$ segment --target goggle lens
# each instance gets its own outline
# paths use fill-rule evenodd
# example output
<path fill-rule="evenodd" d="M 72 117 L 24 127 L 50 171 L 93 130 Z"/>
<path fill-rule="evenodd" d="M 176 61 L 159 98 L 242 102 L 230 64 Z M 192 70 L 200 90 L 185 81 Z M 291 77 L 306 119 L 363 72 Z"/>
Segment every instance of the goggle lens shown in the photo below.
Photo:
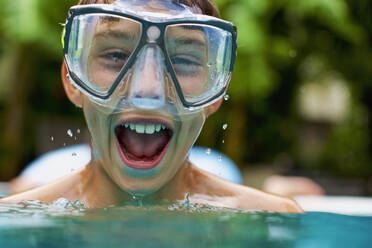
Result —
<path fill-rule="evenodd" d="M 69 50 L 67 58 L 72 66 L 71 70 L 90 88 L 94 91 L 101 93 L 107 93 L 118 76 L 120 71 L 126 64 L 129 58 L 133 53 L 140 39 L 141 29 L 141 23 L 131 19 L 107 14 L 87 14 L 78 16 L 74 19 L 68 48 Z"/>
<path fill-rule="evenodd" d="M 200 24 L 176 24 L 167 26 L 165 34 L 165 46 L 173 68 L 174 73 L 181 88 L 185 100 L 191 103 L 199 102 L 212 97 L 219 92 L 226 86 L 229 72 L 231 57 L 231 50 L 232 38 L 230 33 L 224 30 L 212 26 Z"/>

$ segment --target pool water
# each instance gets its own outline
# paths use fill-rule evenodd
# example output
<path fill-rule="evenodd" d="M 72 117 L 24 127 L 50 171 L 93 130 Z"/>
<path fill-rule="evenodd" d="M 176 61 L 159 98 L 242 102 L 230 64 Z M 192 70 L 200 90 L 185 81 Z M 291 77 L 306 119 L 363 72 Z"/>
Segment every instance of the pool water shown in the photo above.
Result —
<path fill-rule="evenodd" d="M 370 247 L 372 240 L 370 233 L 372 228 L 372 217 L 352 216 L 326 213 L 312 212 L 304 214 L 284 214 L 227 209 L 196 205 L 185 206 L 181 203 L 163 203 L 159 205 L 146 205 L 140 208 L 134 204 L 128 204 L 124 206 L 95 210 L 84 209 L 79 202 L 71 203 L 63 199 L 51 204 L 45 204 L 35 201 L 31 201 L 15 204 L 0 204 L 0 247 L 76 247 L 80 248 L 85 247 L 199 247 L 299 247 L 303 248 L 312 247 Z"/>

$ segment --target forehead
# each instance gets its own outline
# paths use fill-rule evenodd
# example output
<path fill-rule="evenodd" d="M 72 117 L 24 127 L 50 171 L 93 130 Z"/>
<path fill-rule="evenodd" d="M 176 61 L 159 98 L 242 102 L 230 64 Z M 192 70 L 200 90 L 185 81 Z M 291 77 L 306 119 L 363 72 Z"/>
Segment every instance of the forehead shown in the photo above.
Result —
<path fill-rule="evenodd" d="M 116 0 L 110 1 L 117 11 L 121 11 L 133 14 L 138 17 L 142 17 L 145 19 L 154 21 L 161 20 L 165 20 L 174 16 L 180 17 L 180 15 L 189 16 L 202 13 L 202 12 L 195 4 L 195 7 L 190 7 L 183 4 L 177 3 L 176 0 Z M 129 21 L 124 18 L 111 17 L 107 16 L 107 17 L 100 20 L 96 29 L 102 30 L 109 29 L 134 30 L 139 28 L 138 24 L 133 21 Z M 162 18 L 166 17 L 166 19 Z"/>
<path fill-rule="evenodd" d="M 196 9 L 177 3 L 173 0 L 116 0 L 112 4 L 119 11 L 135 13 L 136 16 L 141 16 L 145 19 L 150 19 L 155 18 L 156 20 L 159 14 L 172 18 L 172 16 L 191 15 L 201 12 L 200 9 Z M 111 39 L 113 36 L 130 37 L 137 37 L 141 31 L 141 26 L 138 22 L 121 17 L 108 16 L 99 20 L 95 29 L 95 34 L 105 34 L 105 37 L 111 36 Z M 172 27 L 167 33 L 173 37 L 177 36 L 179 38 L 183 37 L 186 38 L 185 33 L 185 29 L 193 32 L 187 32 L 191 39 L 200 41 L 198 43 L 205 43 L 205 35 L 203 31 L 194 28 L 190 27 Z"/>
<path fill-rule="evenodd" d="M 135 21 L 124 18 L 106 16 L 108 17 L 101 19 L 95 29 L 95 36 L 97 37 L 102 35 L 106 38 L 123 39 L 138 39 L 141 31 L 141 25 Z M 170 25 L 166 32 L 167 39 L 174 39 L 179 42 L 182 41 L 187 42 L 184 44 L 193 44 L 203 45 L 206 41 L 206 35 L 200 27 L 196 27 L 192 25 Z"/>
<path fill-rule="evenodd" d="M 139 14 L 139 15 L 148 13 L 152 13 L 172 15 L 179 15 L 186 14 L 184 15 L 196 14 L 200 14 L 202 13 L 201 9 L 196 6 L 190 7 L 183 4 L 179 3 L 174 0 L 117 0 L 112 2 L 112 4 L 119 9 L 121 8 L 128 11 L 133 11 Z"/>

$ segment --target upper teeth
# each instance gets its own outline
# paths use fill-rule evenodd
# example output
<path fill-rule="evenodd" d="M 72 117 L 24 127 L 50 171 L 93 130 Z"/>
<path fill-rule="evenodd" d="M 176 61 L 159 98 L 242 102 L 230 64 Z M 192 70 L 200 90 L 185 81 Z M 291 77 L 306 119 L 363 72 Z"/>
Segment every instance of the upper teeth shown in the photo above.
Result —
<path fill-rule="evenodd" d="M 131 130 L 135 130 L 137 134 L 138 133 L 142 134 L 144 133 L 149 134 L 153 134 L 154 132 L 158 132 L 161 130 L 166 129 L 166 126 L 162 124 L 143 123 L 125 123 L 124 125 L 126 128 L 130 128 Z"/>

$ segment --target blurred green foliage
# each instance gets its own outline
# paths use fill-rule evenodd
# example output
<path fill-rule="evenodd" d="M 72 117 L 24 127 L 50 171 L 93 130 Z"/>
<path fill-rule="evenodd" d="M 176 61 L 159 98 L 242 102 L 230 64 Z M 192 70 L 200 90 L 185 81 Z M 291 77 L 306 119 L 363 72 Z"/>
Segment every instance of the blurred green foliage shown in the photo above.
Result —
<path fill-rule="evenodd" d="M 29 162 L 36 157 L 36 142 L 37 138 L 36 129 L 42 116 L 48 116 L 52 118 L 65 118 L 71 116 L 77 116 L 78 112 L 66 100 L 60 81 L 60 69 L 62 58 L 62 53 L 60 39 L 62 26 L 67 16 L 68 8 L 77 1 L 17 0 L 1 0 L 0 18 L 0 71 L 1 75 L 0 86 L 0 117 L 2 121 L 0 125 L 1 132 L 0 147 L 0 180 L 8 180 L 13 177 Z"/>
<path fill-rule="evenodd" d="M 350 86 L 355 111 L 342 123 L 330 127 L 329 134 L 325 138 L 321 154 L 307 166 L 323 170 L 329 170 L 334 174 L 368 177 L 372 175 L 371 151 L 371 131 L 372 95 L 371 82 L 372 74 L 371 51 L 372 37 L 371 4 L 370 0 L 225 0 L 215 0 L 223 18 L 234 22 L 238 28 L 238 54 L 235 69 L 228 93 L 231 97 L 214 116 L 207 122 L 198 144 L 220 149 L 226 153 L 242 166 L 247 164 L 269 162 L 280 154 L 286 153 L 293 159 L 296 165 L 300 167 L 307 163 L 298 151 L 298 135 L 305 120 L 298 114 L 297 99 L 299 90 L 303 84 L 316 78 L 315 74 L 304 73 L 303 67 L 309 67 L 305 63 L 311 56 L 321 60 L 327 70 L 339 73 Z M 38 155 L 35 151 L 35 131 L 39 118 L 46 116 L 50 118 L 76 118 L 82 121 L 82 114 L 66 100 L 60 81 L 60 68 L 62 57 L 60 38 L 62 27 L 69 7 L 77 2 L 72 0 L 55 1 L 41 0 L 0 0 L 0 71 L 1 75 L 0 86 L 0 125 L 2 132 L 0 142 L 0 179 L 4 180 L 13 177 L 25 164 Z M 225 123 L 229 124 L 227 130 L 223 131 L 221 127 Z M 358 118 L 364 118 L 364 123 L 356 122 Z"/>
<path fill-rule="evenodd" d="M 330 171 L 334 175 L 368 177 L 372 175 L 371 146 L 371 120 L 367 118 L 372 114 L 371 80 L 372 76 L 372 41 L 372 2 L 365 0 L 358 1 L 346 0 L 308 0 L 304 1 L 292 0 L 278 0 L 274 1 L 264 0 L 217 0 L 222 16 L 236 24 L 238 28 L 238 54 L 235 69 L 228 93 L 232 96 L 222 111 L 221 116 L 214 116 L 213 122 L 207 122 L 207 129 L 212 130 L 206 134 L 206 140 L 213 140 L 213 134 L 219 131 L 219 127 L 214 128 L 214 122 L 229 124 L 229 131 L 219 136 L 214 140 L 219 148 L 227 153 L 240 164 L 270 162 L 277 156 L 284 153 L 289 154 L 296 166 Z M 298 97 L 302 84 L 316 80 L 329 72 L 337 72 L 346 82 L 351 90 L 352 104 L 352 113 L 345 122 L 330 126 L 319 154 L 311 154 L 315 159 L 309 159 L 301 154 L 298 140 L 305 121 L 298 113 Z M 318 70 L 316 65 L 307 61 L 320 61 L 324 69 Z M 366 119 L 364 123 L 356 124 L 355 118 Z M 208 141 L 201 141 L 203 145 L 208 145 Z M 359 107 L 365 111 L 356 111 Z M 222 138 L 228 141 L 222 143 Z"/>
<path fill-rule="evenodd" d="M 369 148 L 371 135 L 367 125 L 368 123 L 366 109 L 359 105 L 355 107 L 350 117 L 343 123 L 334 127 L 331 131 L 329 136 L 324 146 L 324 150 L 322 155 L 322 159 L 316 167 L 321 168 L 331 173 L 346 177 L 353 177 L 357 178 L 360 177 L 369 178 L 372 174 L 371 154 Z"/>

